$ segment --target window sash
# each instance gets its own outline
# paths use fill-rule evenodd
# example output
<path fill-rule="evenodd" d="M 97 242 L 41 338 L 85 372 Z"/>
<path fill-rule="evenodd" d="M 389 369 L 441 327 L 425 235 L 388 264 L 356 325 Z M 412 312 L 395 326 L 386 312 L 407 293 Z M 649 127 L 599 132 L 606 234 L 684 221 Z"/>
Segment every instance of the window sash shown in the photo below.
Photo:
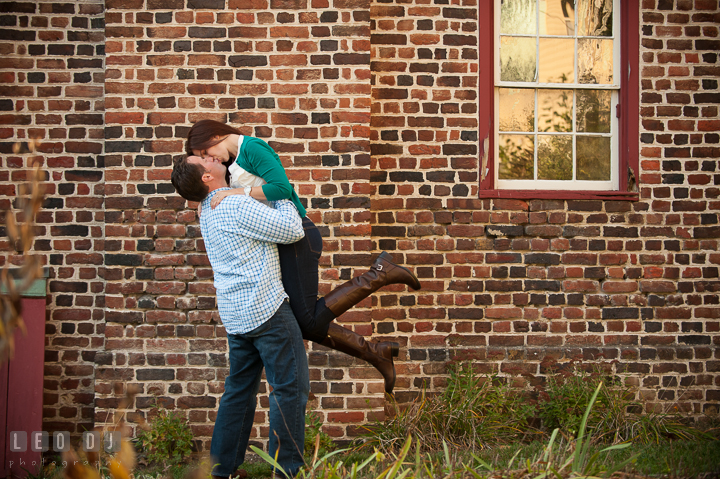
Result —
<path fill-rule="evenodd" d="M 622 18 L 621 0 L 613 0 L 613 36 L 585 36 L 579 37 L 577 33 L 578 23 L 578 12 L 576 8 L 574 22 L 576 32 L 575 36 L 563 35 L 554 35 L 540 34 L 539 30 L 535 35 L 525 34 L 501 34 L 501 13 L 500 0 L 492 0 L 495 5 L 493 19 L 494 40 L 493 44 L 494 70 L 494 82 L 496 87 L 534 88 L 568 88 L 605 89 L 621 89 L 621 68 Z M 575 39 L 574 46 L 574 83 L 541 83 L 536 81 L 530 82 L 510 82 L 501 80 L 500 62 L 501 36 L 506 36 L 518 38 L 536 38 L 535 48 L 536 68 L 536 76 L 538 75 L 540 58 L 540 39 Z M 606 40 L 613 39 L 613 84 L 589 84 L 577 82 L 578 76 L 578 38 L 587 39 Z M 536 25 L 540 26 L 540 8 L 536 8 Z M 537 2 L 538 6 L 542 0 Z"/>
<path fill-rule="evenodd" d="M 610 133 L 594 133 L 577 131 L 576 118 L 576 110 L 577 102 L 573 93 L 572 124 L 572 132 L 547 132 L 539 131 L 539 102 L 535 100 L 535 127 L 533 132 L 510 131 L 500 131 L 500 118 L 499 87 L 495 87 L 494 100 L 495 148 L 496 168 L 494 169 L 495 183 L 499 189 L 536 190 L 565 190 L 594 191 L 617 190 L 619 186 L 619 122 L 616 114 L 619 101 L 619 93 L 618 89 L 613 89 L 610 108 Z M 538 179 L 538 136 L 545 135 L 563 135 L 572 137 L 573 147 L 573 174 L 571 180 L 552 180 Z M 509 134 L 533 136 L 534 140 L 534 178 L 525 180 L 515 179 L 503 179 L 499 178 L 500 146 L 500 136 Z M 605 181 L 576 180 L 577 168 L 576 141 L 578 137 L 586 137 L 588 136 L 610 138 L 610 179 Z M 528 88 L 537 92 L 540 88 Z M 568 90 L 577 90 L 570 88 L 564 88 Z"/>
<path fill-rule="evenodd" d="M 494 183 L 498 189 L 536 190 L 568 190 L 593 191 L 616 190 L 619 185 L 619 149 L 617 112 L 620 84 L 621 40 L 619 0 L 613 0 L 613 36 L 596 36 L 583 38 L 613 40 L 613 84 L 590 84 L 578 82 L 578 52 L 579 38 L 577 34 L 578 23 L 578 9 L 574 10 L 575 35 L 540 35 L 540 2 L 536 2 L 535 19 L 537 28 L 535 35 L 521 34 L 507 35 L 516 38 L 535 38 L 535 80 L 530 82 L 516 82 L 502 81 L 500 57 L 501 47 L 501 9 L 499 1 L 495 1 L 494 18 L 494 107 L 494 122 L 496 126 L 494 133 L 495 157 L 497 161 L 494 170 Z M 538 155 L 538 136 L 543 135 L 551 135 L 555 133 L 539 131 L 538 91 L 542 89 L 554 89 L 573 90 L 572 131 L 561 133 L 572 138 L 572 161 L 573 169 L 572 178 L 568 180 L 556 180 L 538 179 L 539 170 Z M 575 90 L 609 90 L 613 91 L 610 109 L 611 124 L 609 134 L 588 134 L 577 132 Z M 530 89 L 535 92 L 534 132 L 516 132 L 500 131 L 499 113 L 500 109 L 499 88 L 517 88 Z M 610 180 L 606 181 L 577 180 L 577 162 L 576 145 L 578 136 L 601 136 L 610 138 Z M 513 133 L 529 136 L 533 137 L 533 179 L 503 179 L 499 178 L 500 168 L 500 136 Z M 542 38 L 559 39 L 573 39 L 573 82 L 565 83 L 547 83 L 538 81 L 541 58 L 540 53 L 540 43 Z"/>
<path fill-rule="evenodd" d="M 640 74 L 640 0 L 622 0 L 620 5 L 621 33 L 623 40 L 620 45 L 621 51 L 619 106 L 618 111 L 620 128 L 618 132 L 620 147 L 619 156 L 619 186 L 617 190 L 594 191 L 566 190 L 536 190 L 498 189 L 496 181 L 497 157 L 495 131 L 498 127 L 495 121 L 495 46 L 497 41 L 495 23 L 495 1 L 478 1 L 479 20 L 478 37 L 479 52 L 478 63 L 478 97 L 479 101 L 478 118 L 478 192 L 476 198 L 517 199 L 521 200 L 540 199 L 560 200 L 581 199 L 637 201 L 640 195 L 639 186 L 642 180 L 639 164 L 640 146 L 639 142 Z"/>

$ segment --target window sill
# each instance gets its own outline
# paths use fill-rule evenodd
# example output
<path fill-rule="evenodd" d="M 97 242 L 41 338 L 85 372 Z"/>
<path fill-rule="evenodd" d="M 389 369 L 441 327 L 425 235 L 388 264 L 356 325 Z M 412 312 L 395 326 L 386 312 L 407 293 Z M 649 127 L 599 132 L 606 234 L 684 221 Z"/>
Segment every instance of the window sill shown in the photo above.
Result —
<path fill-rule="evenodd" d="M 524 200 L 531 199 L 573 200 L 583 199 L 594 200 L 639 201 L 639 192 L 601 191 L 574 191 L 552 190 L 480 190 L 477 198 L 520 199 Z"/>

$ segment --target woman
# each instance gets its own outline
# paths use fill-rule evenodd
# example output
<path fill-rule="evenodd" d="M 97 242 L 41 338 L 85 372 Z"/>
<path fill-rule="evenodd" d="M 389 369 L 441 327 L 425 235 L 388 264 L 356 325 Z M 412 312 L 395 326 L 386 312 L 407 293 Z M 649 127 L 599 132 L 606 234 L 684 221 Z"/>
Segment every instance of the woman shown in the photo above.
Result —
<path fill-rule="evenodd" d="M 244 194 L 261 201 L 292 200 L 302 217 L 305 238 L 294 244 L 278 246 L 283 283 L 304 338 L 369 362 L 383 375 L 386 391 L 391 394 L 396 378 L 393 360 L 398 354 L 398 344 L 393 342 L 366 342 L 364 337 L 336 324 L 333 320 L 381 287 L 390 284 L 403 283 L 416 290 L 420 288 L 420 282 L 410 270 L 392 263 L 392 257 L 386 252 L 381 253 L 369 270 L 335 289 L 318 300 L 318 269 L 322 248 L 322 238 L 317 228 L 306 215 L 306 211 L 289 181 L 278 156 L 267 143 L 258 138 L 245 136 L 233 126 L 212 120 L 201 120 L 194 124 L 187 135 L 186 150 L 189 155 L 208 156 L 221 160 L 228 168 L 228 183 L 233 189 L 219 192 L 212 199 L 211 206 L 215 208 L 227 195 Z"/>

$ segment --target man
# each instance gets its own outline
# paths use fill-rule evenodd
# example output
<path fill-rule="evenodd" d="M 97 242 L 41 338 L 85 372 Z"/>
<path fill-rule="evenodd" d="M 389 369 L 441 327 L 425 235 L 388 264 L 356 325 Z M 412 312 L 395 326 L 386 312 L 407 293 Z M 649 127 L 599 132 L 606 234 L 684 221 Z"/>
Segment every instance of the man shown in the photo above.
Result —
<path fill-rule="evenodd" d="M 208 256 L 213 269 L 219 313 L 228 337 L 230 372 L 225 381 L 225 390 L 220 403 L 211 445 L 211 455 L 216 463 L 212 475 L 218 479 L 230 477 L 244 460 L 255 412 L 256 398 L 263 368 L 272 390 L 270 394 L 270 453 L 288 474 L 295 475 L 303 463 L 305 409 L 309 392 L 308 364 L 301 332 L 287 300 L 282 284 L 276 243 L 288 244 L 303 238 L 304 234 L 300 217 L 294 204 L 288 200 L 276 201 L 275 210 L 245 195 L 228 196 L 214 208 L 209 207 L 212 197 L 220 191 L 227 189 L 226 168 L 221 162 L 209 157 L 190 156 L 176 162 L 170 179 L 180 195 L 191 201 L 202 201 L 201 230 Z"/>

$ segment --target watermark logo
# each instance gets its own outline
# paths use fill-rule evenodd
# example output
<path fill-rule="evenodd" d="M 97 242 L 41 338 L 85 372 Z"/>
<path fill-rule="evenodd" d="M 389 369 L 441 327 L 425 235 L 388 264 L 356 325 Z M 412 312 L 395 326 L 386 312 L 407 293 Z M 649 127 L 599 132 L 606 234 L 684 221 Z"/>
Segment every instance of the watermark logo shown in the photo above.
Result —
<path fill-rule="evenodd" d="M 82 447 L 85 452 L 89 451 L 100 452 L 101 448 L 108 453 L 114 453 L 120 451 L 122 438 L 120 431 L 108 431 L 106 432 L 94 431 L 83 432 L 82 443 Z"/>
<path fill-rule="evenodd" d="M 34 452 L 46 452 L 50 450 L 54 452 L 65 452 L 69 451 L 71 446 L 70 437 L 70 433 L 64 431 L 49 433 L 45 431 L 34 431 L 29 434 L 25 431 L 11 431 L 9 438 L 10 452 L 25 452 L 29 449 Z M 99 452 L 102 450 L 108 453 L 114 453 L 120 451 L 122 438 L 120 431 L 87 431 L 82 434 L 81 448 L 84 452 Z"/>

